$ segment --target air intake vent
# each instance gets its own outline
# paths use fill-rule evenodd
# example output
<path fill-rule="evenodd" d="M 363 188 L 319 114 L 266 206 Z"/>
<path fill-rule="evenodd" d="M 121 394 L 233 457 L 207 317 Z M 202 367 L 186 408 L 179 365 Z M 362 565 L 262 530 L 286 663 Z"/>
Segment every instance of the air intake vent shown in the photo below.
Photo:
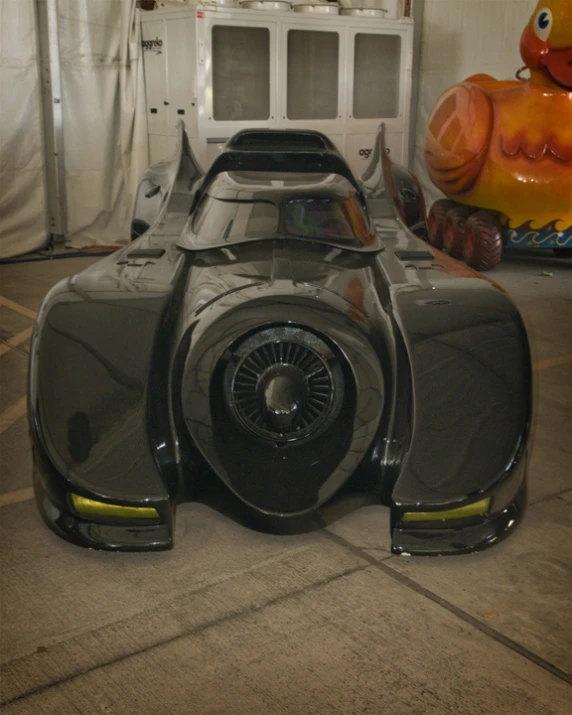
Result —
<path fill-rule="evenodd" d="M 231 410 L 243 425 L 251 432 L 266 440 L 281 443 L 300 440 L 315 436 L 335 418 L 343 397 L 343 375 L 337 359 L 331 349 L 324 341 L 308 331 L 299 328 L 278 327 L 261 331 L 243 342 L 233 353 L 233 358 L 227 369 L 226 381 Z"/>
<path fill-rule="evenodd" d="M 250 151 L 326 151 L 335 151 L 335 147 L 327 137 L 319 132 L 310 131 L 264 130 L 243 130 L 235 135 L 227 144 L 228 148 Z"/>

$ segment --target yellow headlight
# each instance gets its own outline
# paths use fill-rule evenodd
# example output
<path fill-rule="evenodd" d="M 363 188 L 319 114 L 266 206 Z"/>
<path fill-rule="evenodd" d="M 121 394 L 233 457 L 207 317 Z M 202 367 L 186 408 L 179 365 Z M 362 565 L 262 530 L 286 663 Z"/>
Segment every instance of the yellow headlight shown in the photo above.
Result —
<path fill-rule="evenodd" d="M 460 519 L 475 516 L 481 516 L 487 513 L 489 508 L 491 499 L 489 497 L 462 507 L 444 511 L 420 512 L 406 512 L 401 519 L 405 522 L 419 522 L 436 521 Z"/>
<path fill-rule="evenodd" d="M 159 517 L 157 510 L 151 507 L 141 507 L 125 506 L 105 503 L 89 499 L 75 494 L 71 494 L 71 498 L 73 506 L 77 513 L 83 516 L 97 516 L 127 518 L 150 519 L 158 519 Z"/>

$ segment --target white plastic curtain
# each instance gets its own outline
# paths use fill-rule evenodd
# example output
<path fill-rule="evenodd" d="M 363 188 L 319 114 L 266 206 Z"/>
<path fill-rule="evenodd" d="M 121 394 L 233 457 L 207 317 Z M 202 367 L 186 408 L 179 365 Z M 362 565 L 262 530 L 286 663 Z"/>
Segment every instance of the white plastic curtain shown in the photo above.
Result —
<path fill-rule="evenodd" d="M 485 73 L 499 79 L 513 79 L 517 70 L 523 65 L 519 52 L 520 37 L 536 4 L 536 0 L 424 0 L 423 24 L 421 38 L 421 56 L 414 156 L 413 169 L 421 181 L 428 206 L 443 195 L 431 182 L 425 168 L 423 152 L 424 127 L 439 96 L 452 85 L 474 74 Z"/>
<path fill-rule="evenodd" d="M 68 216 L 67 236 L 71 245 L 116 245 L 128 241 L 132 205 L 139 178 L 149 163 L 142 59 L 141 55 L 139 14 L 134 0 L 57 0 L 58 13 Z"/>
<path fill-rule="evenodd" d="M 90 245 L 116 245 L 128 241 L 131 210 L 139 177 L 149 163 L 139 16 L 135 0 L 57 0 L 59 39 L 68 224 L 66 235 L 68 245 L 75 247 Z M 48 235 L 46 220 L 44 162 L 35 0 L 0 0 L 0 82 L 0 258 L 22 254 L 46 246 Z"/>
<path fill-rule="evenodd" d="M 47 236 L 44 189 L 44 161 L 39 82 L 39 72 L 34 0 L 0 0 L 0 258 L 9 257 L 39 249 L 45 245 Z"/>

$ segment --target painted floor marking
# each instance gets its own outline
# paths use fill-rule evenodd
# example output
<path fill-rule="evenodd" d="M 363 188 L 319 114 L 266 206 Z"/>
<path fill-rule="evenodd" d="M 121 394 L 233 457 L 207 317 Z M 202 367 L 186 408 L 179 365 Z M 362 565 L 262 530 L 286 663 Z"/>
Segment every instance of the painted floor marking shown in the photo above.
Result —
<path fill-rule="evenodd" d="M 3 296 L 0 296 L 0 306 L 4 306 L 12 310 L 33 320 L 35 320 L 38 314 L 32 310 L 25 307 Z"/>
<path fill-rule="evenodd" d="M 545 369 L 558 366 L 572 362 L 572 354 L 571 354 L 561 356 L 540 361 L 533 363 L 533 371 L 537 372 Z"/>
<path fill-rule="evenodd" d="M 12 504 L 19 503 L 30 500 L 34 498 L 34 492 L 32 487 L 26 488 L 9 492 L 4 494 L 0 494 L 0 508 Z"/>
<path fill-rule="evenodd" d="M 24 395 L 4 411 L 5 412 L 0 413 L 0 434 L 1 434 L 14 424 L 19 419 L 26 414 L 27 408 L 27 396 Z"/>
<path fill-rule="evenodd" d="M 0 356 L 9 351 L 13 348 L 17 347 L 31 337 L 33 329 L 33 325 L 17 334 L 8 339 L 7 339 L 5 343 L 0 343 Z"/>

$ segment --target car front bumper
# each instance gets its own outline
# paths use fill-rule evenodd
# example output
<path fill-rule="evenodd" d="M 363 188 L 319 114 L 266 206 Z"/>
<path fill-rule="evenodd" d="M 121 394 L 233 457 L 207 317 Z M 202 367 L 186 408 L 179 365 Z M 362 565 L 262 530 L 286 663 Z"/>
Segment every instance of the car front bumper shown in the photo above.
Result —
<path fill-rule="evenodd" d="M 490 498 L 491 510 L 486 515 L 462 519 L 407 523 L 402 519 L 403 513 L 394 508 L 392 514 L 392 550 L 393 554 L 414 555 L 455 555 L 481 551 L 494 545 L 511 534 L 521 521 L 525 511 L 527 502 L 527 457 L 525 452 L 515 463 L 504 479 L 492 487 L 485 496 Z M 451 505 L 447 508 L 453 509 L 455 505 Z"/>

